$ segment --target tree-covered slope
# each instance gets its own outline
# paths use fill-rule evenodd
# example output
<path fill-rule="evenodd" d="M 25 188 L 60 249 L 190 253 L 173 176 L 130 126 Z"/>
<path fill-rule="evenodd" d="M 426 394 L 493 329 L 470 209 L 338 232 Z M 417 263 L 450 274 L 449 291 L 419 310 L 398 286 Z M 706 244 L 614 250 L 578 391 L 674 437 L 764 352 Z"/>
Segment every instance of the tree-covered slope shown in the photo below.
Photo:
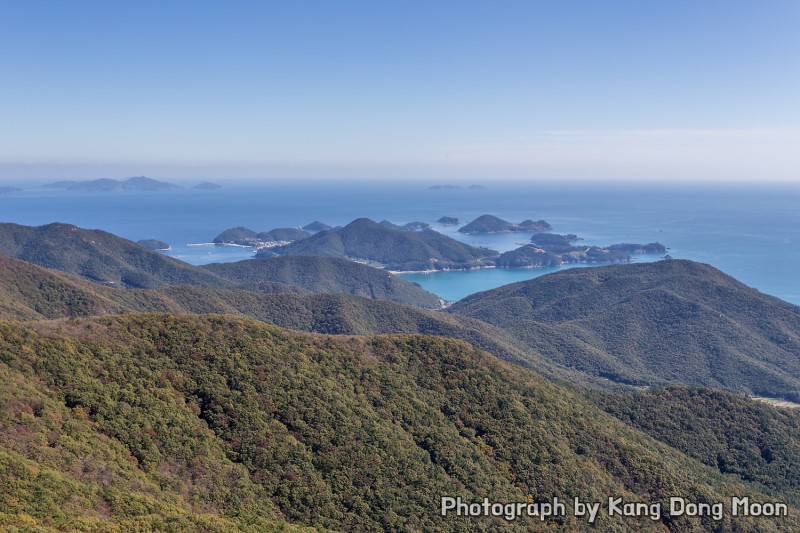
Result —
<path fill-rule="evenodd" d="M 769 328 L 796 335 L 794 306 L 757 293 L 728 278 L 722 278 L 738 296 L 722 295 L 715 310 L 680 319 L 647 289 L 634 310 L 624 311 L 635 299 L 589 310 L 578 320 L 565 302 L 575 295 L 582 306 L 599 305 L 600 298 L 579 297 L 583 291 L 605 291 L 582 282 L 533 292 L 541 306 L 534 311 L 529 299 L 515 293 L 526 284 L 509 286 L 471 297 L 453 306 L 455 313 L 429 312 L 387 301 L 372 301 L 346 294 L 313 295 L 300 285 L 316 291 L 352 291 L 373 299 L 395 299 L 423 307 L 438 304 L 433 296 L 380 270 L 337 258 L 286 257 L 210 266 L 221 277 L 241 281 L 248 290 L 169 285 L 156 290 L 121 290 L 92 283 L 0 256 L 0 318 L 35 319 L 131 312 L 214 313 L 236 314 L 293 329 L 336 334 L 420 333 L 461 338 L 504 359 L 530 368 L 552 379 L 587 385 L 616 388 L 672 382 L 716 387 L 771 396 L 792 397 L 797 373 L 792 369 L 795 357 Z M 656 264 L 677 276 L 667 284 L 676 288 L 683 283 L 709 284 L 722 275 L 693 264 L 686 273 L 666 262 Z M 724 311 L 728 324 L 737 311 L 760 302 L 770 308 L 749 311 L 757 322 L 737 321 L 738 329 L 716 331 L 712 328 Z M 643 282 L 639 269 L 622 271 L 614 286 Z M 701 364 L 688 358 L 707 358 L 705 374 L 686 369 Z M 753 353 L 771 356 L 771 364 L 753 362 Z M 568 317 L 555 321 L 550 315 L 557 311 Z M 627 345 L 624 339 L 634 334 L 637 342 Z M 714 300 L 700 298 L 699 309 Z M 612 328 L 607 340 L 603 325 Z M 499 291 L 502 297 L 486 298 Z M 617 295 L 612 287 L 606 296 Z M 645 306 L 656 306 L 645 314 Z M 772 334 L 772 345 L 764 337 Z M 604 320 L 595 325 L 598 316 Z"/>
<path fill-rule="evenodd" d="M 299 287 L 276 282 L 253 282 L 263 276 L 263 272 L 254 278 L 237 270 L 250 270 L 249 264 L 282 264 L 287 267 L 298 263 L 298 268 L 285 270 L 288 276 L 302 275 L 303 258 L 285 257 L 276 261 L 266 260 L 228 264 L 239 278 L 249 281 L 248 290 L 211 288 L 186 285 L 168 286 L 157 289 L 123 289 L 104 286 L 6 257 L 0 257 L 0 320 L 34 320 L 138 312 L 201 313 L 218 313 L 244 316 L 286 328 L 317 333 L 367 335 L 385 333 L 418 333 L 462 339 L 502 359 L 532 368 L 552 378 L 581 383 L 584 377 L 559 367 L 522 345 L 508 332 L 481 321 L 390 301 L 339 293 L 314 294 Z M 314 261 L 341 263 L 346 270 L 352 270 L 353 262 L 332 258 L 307 258 Z M 320 271 L 308 278 L 328 283 L 335 282 Z M 377 272 L 380 276 L 393 277 L 388 273 L 356 264 L 357 269 L 367 269 L 368 273 Z M 415 300 L 409 296 L 408 301 L 429 306 L 428 300 Z M 317 287 L 312 284 L 312 288 L 335 290 L 331 285 Z M 403 293 L 395 291 L 389 294 L 375 293 L 387 297 Z"/>
<path fill-rule="evenodd" d="M 223 278 L 241 287 L 258 290 L 261 282 L 273 282 L 298 286 L 310 292 L 321 293 L 340 293 L 353 294 L 378 299 L 393 301 L 426 308 L 441 308 L 441 302 L 439 298 L 416 285 L 382 270 L 337 257 L 301 256 L 290 255 L 288 256 L 245 260 L 233 263 L 221 263 L 205 265 L 201 268 L 216 276 Z M 299 242 L 316 238 L 315 235 Z"/>
<path fill-rule="evenodd" d="M 680 387 L 655 388 L 634 394 L 624 394 L 595 391 L 588 393 L 588 397 L 607 412 L 630 425 L 708 465 L 717 468 L 721 473 L 734 474 L 745 480 L 759 483 L 774 490 L 791 495 L 795 502 L 800 501 L 800 412 L 787 409 L 778 409 L 759 402 L 721 391 Z"/>
<path fill-rule="evenodd" d="M 104 296 L 109 289 L 100 285 L 90 283 L 76 277 L 46 269 L 21 261 L 0 254 L 0 319 L 15 319 L 19 320 L 61 317 L 99 315 L 124 312 L 128 307 Z"/>
<path fill-rule="evenodd" d="M 0 322 L 0 515 L 0 531 L 144 531 L 251 532 L 307 531 L 302 527 L 289 524 L 244 467 L 229 458 L 220 442 L 193 410 L 162 395 L 166 391 L 153 381 L 123 379 L 124 370 L 111 371 L 119 381 L 98 393 L 115 393 L 115 414 L 99 425 L 97 413 L 74 403 L 64 380 L 38 366 L 63 365 L 63 372 L 74 374 L 76 384 L 92 381 L 80 356 L 72 343 L 62 355 L 51 353 L 47 345 L 32 341 L 31 333 Z M 171 440 L 160 441 L 157 449 L 147 444 L 167 427 Z M 22 360 L 27 349 L 37 350 L 34 359 Z M 149 387 L 151 394 L 138 395 L 142 387 Z M 94 348 L 104 345 L 99 339 Z"/>
<path fill-rule="evenodd" d="M 439 508 L 442 495 L 459 496 L 469 500 L 524 501 L 529 494 L 538 499 L 580 497 L 591 502 L 619 494 L 628 500 L 663 501 L 676 494 L 702 502 L 727 502 L 732 494 L 766 498 L 758 489 L 725 476 L 629 427 L 569 391 L 520 368 L 508 366 L 462 342 L 426 336 L 330 337 L 295 333 L 247 320 L 221 316 L 128 315 L 33 324 L 31 328 L 12 323 L 0 324 L 0 369 L 9 388 L 0 395 L 3 430 L 0 434 L 0 451 L 9 467 L 1 470 L 0 520 L 32 521 L 71 530 L 88 521 L 96 529 L 144 521 L 163 524 L 178 516 L 189 529 L 203 530 L 188 521 L 203 520 L 236 526 L 259 520 L 324 526 L 343 531 L 426 531 L 541 530 L 560 524 L 571 530 L 590 529 L 570 512 L 551 521 L 442 517 Z M 593 529 L 607 531 L 686 530 L 795 531 L 800 525 L 793 507 L 787 519 L 661 517 L 659 521 L 601 515 Z"/>
<path fill-rule="evenodd" d="M 472 295 L 453 305 L 448 311 L 485 321 L 511 332 L 521 343 L 562 366 L 618 382 L 647 385 L 671 382 L 713 387 L 739 392 L 794 398 L 800 390 L 800 308 L 760 293 L 709 266 L 687 261 L 668 260 L 659 262 L 584 269 L 572 269 Z"/>
<path fill-rule="evenodd" d="M 32 227 L 0 222 L 0 260 L 9 275 L 9 283 L 13 283 L 11 272 L 18 268 L 24 277 L 34 275 L 24 264 L 12 265 L 3 255 L 37 265 L 76 275 L 103 285 L 127 288 L 155 288 L 173 285 L 191 285 L 214 288 L 227 287 L 244 287 L 262 292 L 329 292 L 353 294 L 405 303 L 427 308 L 440 308 L 440 299 L 417 286 L 379 269 L 335 258 L 299 256 L 266 260 L 247 260 L 231 264 L 222 264 L 197 267 L 145 248 L 133 242 L 99 230 L 88 230 L 65 224 L 54 223 L 44 226 Z"/>
<path fill-rule="evenodd" d="M 323 231 L 305 239 L 285 246 L 269 249 L 264 253 L 286 255 L 314 255 L 336 257 L 345 257 L 376 262 L 391 270 L 420 270 L 454 268 L 472 268 L 489 262 L 498 255 L 494 250 L 472 247 L 432 230 L 410 231 L 394 229 L 365 218 L 360 218 L 343 227 Z"/>
<path fill-rule="evenodd" d="M 343 294 L 313 294 L 294 286 L 270 281 L 266 293 L 263 284 L 252 284 L 260 290 L 208 288 L 184 285 L 163 287 L 159 289 L 122 289 L 104 286 L 6 257 L 0 255 L 0 320 L 35 320 L 138 312 L 201 313 L 218 313 L 244 316 L 286 328 L 317 333 L 368 335 L 382 333 L 419 333 L 463 339 L 508 361 L 530 366 L 533 360 L 538 368 L 544 361 L 513 346 L 511 337 L 502 330 L 480 321 L 393 302 Z M 380 275 L 391 276 L 387 273 L 378 271 Z"/>
<path fill-rule="evenodd" d="M 127 287 L 149 288 L 170 284 L 192 284 L 210 286 L 225 286 L 225 282 L 210 273 L 141 246 L 131 241 L 100 230 L 89 230 L 66 224 L 56 223 L 35 227 L 0 222 L 0 253 L 38 265 L 78 275 L 93 281 Z"/>

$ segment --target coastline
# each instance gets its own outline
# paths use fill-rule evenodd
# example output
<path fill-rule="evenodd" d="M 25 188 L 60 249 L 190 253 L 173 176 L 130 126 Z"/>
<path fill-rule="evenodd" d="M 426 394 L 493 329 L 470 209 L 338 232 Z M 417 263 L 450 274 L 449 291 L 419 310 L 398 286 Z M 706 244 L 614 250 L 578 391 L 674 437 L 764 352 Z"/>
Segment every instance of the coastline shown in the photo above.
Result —
<path fill-rule="evenodd" d="M 466 272 L 487 269 L 502 268 L 495 265 L 487 265 L 485 266 L 479 266 L 468 268 L 456 269 L 452 268 L 437 270 L 438 269 L 418 270 L 406 271 L 388 270 L 386 271 L 394 275 L 403 274 L 431 274 L 445 272 Z"/>

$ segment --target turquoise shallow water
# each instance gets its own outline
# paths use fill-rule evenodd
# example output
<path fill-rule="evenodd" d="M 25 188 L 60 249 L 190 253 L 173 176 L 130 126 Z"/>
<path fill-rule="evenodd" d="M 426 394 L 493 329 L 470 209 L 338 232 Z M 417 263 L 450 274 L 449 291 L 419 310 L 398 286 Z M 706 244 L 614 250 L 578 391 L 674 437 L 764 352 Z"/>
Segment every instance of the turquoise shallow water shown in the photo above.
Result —
<path fill-rule="evenodd" d="M 210 242 L 223 229 L 243 225 L 258 231 L 303 225 L 316 219 L 337 226 L 362 216 L 399 223 L 422 221 L 432 223 L 435 229 L 468 243 L 506 251 L 528 241 L 529 234 L 467 236 L 433 222 L 444 215 L 459 217 L 462 224 L 487 212 L 516 223 L 527 218 L 548 220 L 557 232 L 578 234 L 585 244 L 664 242 L 673 257 L 706 262 L 764 292 L 800 305 L 800 208 L 800 185 L 715 184 L 666 184 L 648 185 L 580 183 L 499 183 L 486 180 L 486 190 L 428 190 L 429 183 L 418 181 L 383 183 L 345 182 L 298 182 L 230 183 L 221 191 L 184 190 L 164 193 L 67 193 L 16 183 L 25 191 L 0 196 L 0 221 L 36 225 L 57 221 L 108 231 L 130 239 L 157 238 L 172 244 L 168 254 L 194 264 L 245 259 L 252 256 L 254 251 L 244 248 L 188 245 Z M 550 272 L 554 269 L 487 269 L 474 271 L 403 275 L 446 299 L 455 300 L 471 293 Z M 659 259 L 655 257 L 636 257 L 640 261 Z"/>
<path fill-rule="evenodd" d="M 584 267 L 588 265 L 566 265 L 562 267 L 546 267 L 526 269 L 521 268 L 509 269 L 488 268 L 475 271 L 464 271 L 425 273 L 410 273 L 398 274 L 404 279 L 416 283 L 444 299 L 450 301 L 456 301 L 474 293 L 492 289 L 507 284 L 531 279 L 563 269 Z M 641 255 L 634 258 L 638 262 L 645 262 L 663 259 L 663 254 L 658 255 Z"/>

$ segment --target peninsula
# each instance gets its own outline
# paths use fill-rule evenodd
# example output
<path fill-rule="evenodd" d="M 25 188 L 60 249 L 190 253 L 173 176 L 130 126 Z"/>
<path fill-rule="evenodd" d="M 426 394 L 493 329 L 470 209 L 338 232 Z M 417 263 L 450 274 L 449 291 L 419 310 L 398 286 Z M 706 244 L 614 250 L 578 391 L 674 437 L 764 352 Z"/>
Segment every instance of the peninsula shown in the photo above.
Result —
<path fill-rule="evenodd" d="M 304 239 L 312 235 L 312 233 L 300 228 L 278 228 L 265 232 L 258 233 L 246 227 L 235 227 L 224 231 L 214 238 L 212 242 L 219 245 L 231 245 L 244 246 L 258 248 L 267 248 L 285 244 Z"/>
<path fill-rule="evenodd" d="M 473 247 L 430 229 L 414 231 L 378 223 L 366 218 L 359 218 L 345 226 L 320 232 L 310 237 L 287 245 L 259 251 L 255 257 L 268 257 L 274 255 L 312 255 L 349 258 L 354 260 L 371 263 L 393 271 L 413 271 L 467 269 L 494 266 L 494 261 L 499 252 L 485 248 Z"/>

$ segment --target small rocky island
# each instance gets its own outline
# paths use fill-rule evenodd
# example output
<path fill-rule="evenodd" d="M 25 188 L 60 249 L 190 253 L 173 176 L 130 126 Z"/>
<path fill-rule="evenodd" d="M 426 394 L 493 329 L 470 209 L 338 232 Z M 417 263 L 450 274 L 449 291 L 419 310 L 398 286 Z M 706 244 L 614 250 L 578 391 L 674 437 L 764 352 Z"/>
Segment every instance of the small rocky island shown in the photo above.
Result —
<path fill-rule="evenodd" d="M 545 232 L 553 230 L 551 225 L 543 220 L 534 221 L 532 220 L 526 220 L 516 224 L 504 220 L 492 215 L 487 214 L 479 217 L 468 224 L 458 229 L 459 232 L 467 234 L 488 234 L 518 232 Z"/>
<path fill-rule="evenodd" d="M 452 225 L 456 225 L 460 222 L 458 218 L 457 217 L 443 216 L 441 218 L 437 220 L 437 222 L 443 225 L 449 226 Z"/>

